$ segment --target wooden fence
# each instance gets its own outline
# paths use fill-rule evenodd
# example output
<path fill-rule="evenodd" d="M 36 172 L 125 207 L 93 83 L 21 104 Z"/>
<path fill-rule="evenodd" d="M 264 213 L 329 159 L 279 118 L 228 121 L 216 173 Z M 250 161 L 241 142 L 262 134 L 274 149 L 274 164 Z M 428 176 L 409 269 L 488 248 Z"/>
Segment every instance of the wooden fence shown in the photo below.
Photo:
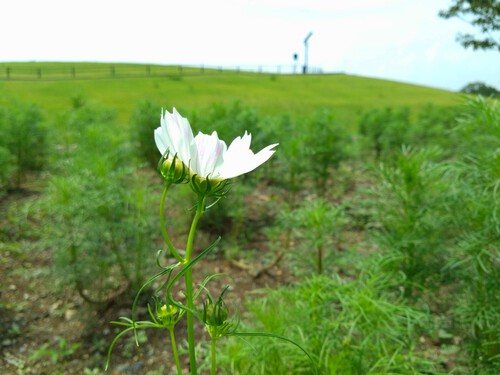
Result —
<path fill-rule="evenodd" d="M 268 65 L 254 66 L 237 66 L 233 67 L 223 66 L 198 66 L 166 65 L 112 64 L 83 64 L 72 65 L 64 63 L 51 65 L 47 64 L 36 65 L 36 63 L 18 64 L 9 65 L 8 63 L 0 63 L 0 80 L 24 80 L 28 81 L 45 80 L 65 80 L 131 78 L 169 76 L 173 77 L 180 76 L 214 74 L 239 74 L 248 73 L 271 74 L 302 74 L 302 66 L 282 65 L 272 66 Z M 308 67 L 308 74 L 319 74 L 323 73 L 320 68 Z"/>

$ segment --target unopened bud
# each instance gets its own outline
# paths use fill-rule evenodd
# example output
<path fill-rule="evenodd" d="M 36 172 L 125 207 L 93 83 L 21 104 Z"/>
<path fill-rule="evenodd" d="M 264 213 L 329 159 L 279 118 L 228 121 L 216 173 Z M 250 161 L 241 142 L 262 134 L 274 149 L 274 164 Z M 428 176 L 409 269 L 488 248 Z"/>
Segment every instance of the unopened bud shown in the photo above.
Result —
<path fill-rule="evenodd" d="M 229 180 L 214 179 L 208 178 L 210 177 L 204 178 L 197 175 L 192 175 L 190 181 L 190 185 L 195 192 L 199 195 L 203 195 L 203 196 L 220 198 L 227 193 L 228 189 Z"/>
<path fill-rule="evenodd" d="M 229 315 L 229 310 L 227 306 L 224 302 L 220 303 L 218 300 L 216 304 L 208 303 L 204 303 L 204 307 L 203 314 L 202 318 L 204 323 L 209 326 L 223 326 L 226 322 Z"/>
<path fill-rule="evenodd" d="M 227 325 L 227 321 L 229 314 L 229 309 L 223 298 L 226 291 L 228 290 L 229 286 L 227 286 L 221 293 L 216 301 L 214 302 L 211 297 L 203 302 L 203 310 L 202 319 L 204 323 L 208 326 L 220 327 Z"/>
<path fill-rule="evenodd" d="M 158 310 L 157 308 L 157 316 L 161 322 L 162 321 L 165 324 L 172 323 L 170 322 L 174 321 L 178 310 L 175 306 L 171 305 L 167 305 L 163 304 Z"/>
<path fill-rule="evenodd" d="M 173 158 L 168 158 L 168 152 L 166 156 L 162 157 L 159 162 L 158 166 L 158 170 L 160 174 L 167 183 L 172 183 L 177 184 L 187 182 L 189 177 L 189 171 L 185 164 L 175 155 Z"/>

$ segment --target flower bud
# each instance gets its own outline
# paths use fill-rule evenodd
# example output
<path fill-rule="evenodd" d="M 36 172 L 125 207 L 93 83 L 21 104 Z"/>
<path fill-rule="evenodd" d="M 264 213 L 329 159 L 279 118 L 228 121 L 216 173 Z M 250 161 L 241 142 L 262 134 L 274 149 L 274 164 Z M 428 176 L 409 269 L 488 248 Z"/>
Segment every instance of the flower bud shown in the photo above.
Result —
<path fill-rule="evenodd" d="M 171 305 L 167 305 L 163 304 L 160 308 L 156 310 L 156 314 L 158 318 L 163 324 L 168 325 L 175 321 L 175 318 L 178 310 L 175 306 Z"/>
<path fill-rule="evenodd" d="M 195 192 L 199 195 L 203 195 L 203 196 L 220 198 L 227 193 L 228 189 L 229 180 L 211 179 L 209 177 L 205 178 L 201 177 L 198 175 L 192 175 L 190 181 L 190 185 Z"/>
<path fill-rule="evenodd" d="M 158 171 L 165 181 L 168 183 L 181 184 L 179 183 L 187 182 L 189 178 L 189 171 L 185 164 L 175 155 L 173 158 L 168 158 L 168 151 L 160 160 L 158 164 Z"/>
<path fill-rule="evenodd" d="M 229 309 L 223 298 L 224 298 L 224 295 L 229 288 L 229 286 L 226 286 L 221 293 L 215 303 L 209 293 L 207 299 L 203 303 L 203 308 L 202 319 L 205 324 L 210 327 L 218 327 L 224 330 L 229 326 L 229 322 L 227 321 L 229 314 Z"/>
<path fill-rule="evenodd" d="M 203 312 L 202 319 L 205 324 L 209 326 L 214 326 L 219 327 L 225 325 L 229 314 L 229 310 L 227 306 L 223 300 L 219 299 L 214 305 L 212 302 L 206 301 L 203 304 Z"/>

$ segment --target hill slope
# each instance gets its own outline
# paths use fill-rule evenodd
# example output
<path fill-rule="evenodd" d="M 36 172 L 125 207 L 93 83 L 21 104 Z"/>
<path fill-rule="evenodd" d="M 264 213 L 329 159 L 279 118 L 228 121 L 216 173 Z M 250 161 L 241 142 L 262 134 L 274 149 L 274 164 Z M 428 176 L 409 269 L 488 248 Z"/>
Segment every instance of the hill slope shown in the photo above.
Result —
<path fill-rule="evenodd" d="M 459 94 L 433 88 L 389 81 L 341 74 L 303 75 L 283 75 L 181 67 L 132 64 L 71 63 L 0 63 L 0 103 L 8 98 L 14 98 L 38 104 L 50 113 L 68 108 L 71 104 L 71 98 L 80 95 L 92 102 L 117 110 L 118 120 L 126 123 L 139 100 L 149 99 L 166 108 L 174 106 L 183 111 L 200 110 L 214 102 L 232 102 L 238 100 L 266 115 L 305 115 L 318 108 L 329 108 L 336 112 L 341 119 L 354 120 L 363 109 L 388 106 L 406 106 L 417 110 L 428 104 L 447 106 L 461 102 Z"/>

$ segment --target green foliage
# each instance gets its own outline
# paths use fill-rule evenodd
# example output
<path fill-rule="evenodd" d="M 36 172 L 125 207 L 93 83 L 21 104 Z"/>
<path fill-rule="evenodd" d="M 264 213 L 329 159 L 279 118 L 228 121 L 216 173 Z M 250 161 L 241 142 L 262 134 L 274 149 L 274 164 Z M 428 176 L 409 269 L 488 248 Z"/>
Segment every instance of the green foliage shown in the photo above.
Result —
<path fill-rule="evenodd" d="M 14 157 L 7 148 L 0 146 L 0 198 L 4 194 L 8 186 L 11 177 L 15 169 L 14 162 Z"/>
<path fill-rule="evenodd" d="M 495 88 L 491 86 L 486 85 L 485 83 L 481 82 L 477 81 L 479 82 L 474 82 L 470 83 L 463 87 L 463 88 L 459 91 L 467 94 L 471 94 L 480 95 L 488 97 L 496 97 L 500 96 L 500 91 L 499 91 Z"/>
<path fill-rule="evenodd" d="M 286 251 L 286 256 L 289 260 L 296 274 L 301 275 L 307 275 L 311 274 L 311 270 L 317 274 L 328 273 L 331 271 L 330 266 L 335 260 L 341 238 L 341 233 L 346 221 L 343 207 L 335 205 L 320 198 L 316 199 L 305 201 L 296 209 L 292 211 L 282 210 L 278 216 L 277 225 L 281 231 L 285 230 L 289 230 L 293 239 L 294 245 Z"/>
<path fill-rule="evenodd" d="M 447 151 L 448 155 L 455 155 L 455 160 L 442 161 L 441 151 L 436 148 L 414 149 L 404 148 L 402 154 L 391 163 L 382 164 L 378 189 L 378 199 L 375 204 L 376 220 L 374 233 L 385 260 L 383 269 L 393 274 L 401 271 L 405 276 L 405 296 L 414 297 L 419 289 L 419 296 L 454 319 L 446 329 L 451 331 L 454 337 L 462 338 L 461 355 L 457 361 L 465 363 L 471 373 L 484 374 L 495 373 L 499 367 L 500 351 L 500 303 L 497 292 L 500 286 L 500 276 L 498 269 L 500 241 L 498 193 L 500 174 L 500 159 L 498 151 L 500 136 L 500 113 L 498 103 L 479 98 L 470 102 L 463 108 L 456 127 L 444 136 L 452 136 L 453 152 Z M 445 285 L 447 301 L 437 301 Z M 446 145 L 439 138 L 436 143 Z"/>
<path fill-rule="evenodd" d="M 100 370 L 99 368 L 95 368 L 89 369 L 90 368 L 85 368 L 84 371 L 84 375 L 99 375 Z"/>
<path fill-rule="evenodd" d="M 498 101 L 491 101 L 482 97 L 478 97 L 467 102 L 458 118 L 458 125 L 455 130 L 462 140 L 456 154 L 460 156 L 467 155 L 473 155 L 480 156 L 485 159 L 495 160 L 498 150 L 498 140 L 500 136 L 500 114 L 498 108 Z"/>
<path fill-rule="evenodd" d="M 469 34 L 458 34 L 458 40 L 465 48 L 470 47 L 474 49 L 492 49 L 500 51 L 500 1 L 496 0 L 454 0 L 452 6 L 446 10 L 440 11 L 439 15 L 445 19 L 456 17 L 464 19 L 479 30 L 484 36 L 483 38 Z"/>
<path fill-rule="evenodd" d="M 498 192 L 500 181 L 500 155 L 498 147 L 500 140 L 500 107 L 497 102 L 488 102 L 482 99 L 469 102 L 467 115 L 462 117 L 459 131 L 466 136 L 471 136 L 468 151 L 457 163 L 453 164 L 455 204 L 451 207 L 458 230 L 452 255 L 448 261 L 448 268 L 459 275 L 461 282 L 457 285 L 458 297 L 455 302 L 453 311 L 460 334 L 464 339 L 478 373 L 480 369 L 494 371 L 500 369 L 500 299 L 498 293 L 500 286 L 500 227 L 498 217 L 500 210 L 500 203 Z"/>
<path fill-rule="evenodd" d="M 304 153 L 294 155 L 295 158 L 301 158 L 307 161 L 306 174 L 312 178 L 315 182 L 316 188 L 320 196 L 325 196 L 331 175 L 337 171 L 341 162 L 352 156 L 352 142 L 345 126 L 343 126 L 334 118 L 333 114 L 325 110 L 320 110 L 315 113 L 305 121 L 305 125 L 304 132 L 300 138 L 303 143 Z"/>
<path fill-rule="evenodd" d="M 386 108 L 382 109 L 373 109 L 364 113 L 359 123 L 360 133 L 367 138 L 371 148 L 375 152 L 375 157 L 378 161 L 382 156 L 390 157 L 394 151 L 399 149 L 402 145 L 407 143 L 409 126 L 409 110 L 406 108 L 399 109 Z"/>
<path fill-rule="evenodd" d="M 63 160 L 67 157 L 72 157 L 75 153 L 75 149 L 81 141 L 82 136 L 88 127 L 94 126 L 94 132 L 96 132 L 101 128 L 109 134 L 113 131 L 110 125 L 114 120 L 114 112 L 106 108 L 102 108 L 90 104 L 81 106 L 73 104 L 73 109 L 59 112 L 53 123 L 55 131 L 51 135 L 57 145 L 55 152 L 50 156 L 54 159 L 51 167 L 56 169 L 64 164 Z M 98 149 L 99 135 L 97 132 L 94 137 L 96 143 L 93 150 L 98 157 L 100 150 Z M 92 150 L 89 149 L 87 157 L 92 155 Z M 81 95 L 79 101 L 84 102 L 86 101 Z M 103 144 L 101 146 L 105 147 L 107 145 Z"/>
<path fill-rule="evenodd" d="M 0 114 L 0 146 L 8 150 L 13 158 L 15 168 L 17 175 L 15 186 L 19 189 L 22 179 L 28 171 L 39 171 L 45 166 L 47 151 L 47 130 L 42 124 L 42 116 L 40 108 L 35 105 L 12 101 Z"/>
<path fill-rule="evenodd" d="M 459 142 L 452 130 L 456 123 L 456 118 L 460 111 L 460 107 L 439 107 L 428 103 L 420 112 L 411 114 L 407 108 L 395 109 L 396 108 L 372 109 L 367 111 L 362 115 L 359 126 L 360 132 L 364 137 L 364 147 L 371 148 L 374 152 L 376 160 L 384 160 L 392 158 L 398 153 L 403 145 L 414 147 L 428 147 L 439 146 L 448 151 L 443 157 L 453 155 L 453 148 Z"/>
<path fill-rule="evenodd" d="M 445 250 L 447 239 L 446 233 L 449 225 L 449 219 L 445 212 L 447 184 L 443 179 L 446 169 L 440 164 L 433 161 L 439 158 L 440 150 L 435 148 L 429 148 L 420 150 L 404 148 L 393 164 L 381 164 L 376 204 L 378 208 L 377 220 L 381 230 L 374 233 L 379 244 L 390 260 L 386 265 L 395 272 L 402 271 L 406 278 L 406 295 L 410 296 L 415 286 L 420 287 L 424 286 L 436 288 L 442 280 L 441 270 L 445 263 L 447 254 Z"/>
<path fill-rule="evenodd" d="M 62 360 L 66 360 L 74 354 L 76 350 L 80 347 L 80 343 L 74 343 L 70 344 L 63 338 L 57 338 L 56 345 L 53 349 L 49 343 L 43 344 L 40 348 L 36 349 L 30 356 L 30 361 L 36 361 L 42 358 L 49 357 L 52 364 L 56 364 Z"/>
<path fill-rule="evenodd" d="M 443 152 L 441 160 L 443 160 L 448 157 L 453 157 L 456 148 L 462 141 L 453 129 L 456 127 L 456 119 L 462 109 L 458 106 L 448 107 L 438 107 L 434 105 L 427 105 L 417 116 L 415 120 L 411 122 L 407 137 L 407 145 L 414 147 L 432 147 L 437 146 L 441 148 Z"/>
<path fill-rule="evenodd" d="M 73 109 L 79 109 L 87 105 L 87 99 L 83 93 L 81 92 L 77 92 L 71 96 L 71 105 Z"/>
<path fill-rule="evenodd" d="M 297 205 L 298 193 L 310 188 L 312 180 L 317 193 L 322 197 L 326 197 L 333 174 L 337 173 L 342 161 L 353 155 L 353 146 L 350 131 L 337 120 L 331 112 L 325 109 L 320 109 L 309 116 L 295 121 L 288 116 L 266 120 L 261 123 L 261 133 L 265 135 L 267 142 L 279 142 L 274 168 L 276 172 L 269 179 L 276 184 L 292 193 L 287 197 L 289 206 L 293 209 Z"/>
<path fill-rule="evenodd" d="M 245 224 L 250 225 L 249 218 L 247 217 L 248 211 L 245 202 L 245 196 L 251 193 L 252 189 L 240 181 L 234 181 L 231 186 L 231 194 L 220 200 L 217 206 L 219 208 L 212 210 L 207 210 L 204 216 L 204 220 L 199 224 L 201 229 L 214 235 L 221 235 L 228 239 L 226 240 L 234 244 L 240 243 L 242 246 L 247 242 L 248 238 L 244 238 L 252 233 L 246 233 L 242 230 Z"/>
<path fill-rule="evenodd" d="M 66 157 L 54 168 L 60 172 L 50 180 L 47 208 L 51 223 L 45 229 L 47 242 L 53 248 L 55 256 L 55 274 L 65 286 L 70 285 L 88 302 L 103 302 L 114 294 L 142 284 L 144 271 L 154 260 L 145 255 L 151 251 L 155 239 L 151 214 L 151 195 L 147 187 L 142 184 L 141 176 L 132 174 L 137 172 L 130 161 L 130 152 L 125 145 L 123 135 L 115 133 L 109 122 L 86 123 L 78 128 L 72 128 L 71 133 L 64 136 L 75 141 L 70 148 L 62 151 Z M 69 121 L 83 117 L 85 120 L 90 113 L 88 108 L 80 108 L 85 113 L 69 115 Z"/>
<path fill-rule="evenodd" d="M 244 105 L 239 101 L 235 101 L 229 104 L 221 103 L 212 103 L 202 114 L 195 112 L 191 115 L 190 123 L 194 131 L 201 131 L 205 133 L 210 133 L 216 130 L 220 138 L 229 143 L 234 139 L 243 135 L 245 131 L 253 135 L 257 135 L 257 141 L 259 136 L 258 130 L 259 117 L 254 109 Z M 252 146 L 257 150 L 264 146 L 261 142 L 257 142 L 254 136 Z"/>
<path fill-rule="evenodd" d="M 304 347 L 312 355 L 321 374 L 367 374 L 394 373 L 415 374 L 439 369 L 439 365 L 425 359 L 425 355 L 414 346 L 418 326 L 426 323 L 427 316 L 411 308 L 399 297 L 389 292 L 401 281 L 393 277 L 385 277 L 378 273 L 365 272 L 355 281 L 344 280 L 337 275 L 314 276 L 296 285 L 269 291 L 264 296 L 248 302 L 252 324 L 247 329 L 284 334 Z M 293 346 L 268 338 L 241 341 L 230 340 L 219 355 L 219 362 L 223 365 L 224 373 L 267 374 L 313 374 L 308 358 L 299 354 Z"/>
<path fill-rule="evenodd" d="M 149 100 L 143 100 L 137 105 L 135 110 L 132 115 L 131 122 L 131 126 L 132 130 L 131 134 L 131 138 L 136 145 L 138 153 L 144 160 L 148 162 L 151 167 L 156 168 L 159 160 L 161 156 L 156 147 L 153 135 L 156 128 L 160 126 L 161 120 L 161 106 Z M 166 110 L 171 111 L 171 109 L 167 109 Z"/>
<path fill-rule="evenodd" d="M 291 192 L 289 199 L 289 205 L 293 208 L 296 204 L 296 198 L 297 194 L 304 186 L 307 162 L 303 157 L 305 146 L 303 139 L 305 132 L 303 123 L 295 124 L 289 116 L 285 116 L 274 122 L 268 124 L 268 131 L 274 139 L 280 142 L 279 147 L 280 151 L 277 156 L 277 160 L 280 169 L 277 174 L 279 177 L 275 183 Z M 294 133 L 298 136 L 289 136 Z"/>

